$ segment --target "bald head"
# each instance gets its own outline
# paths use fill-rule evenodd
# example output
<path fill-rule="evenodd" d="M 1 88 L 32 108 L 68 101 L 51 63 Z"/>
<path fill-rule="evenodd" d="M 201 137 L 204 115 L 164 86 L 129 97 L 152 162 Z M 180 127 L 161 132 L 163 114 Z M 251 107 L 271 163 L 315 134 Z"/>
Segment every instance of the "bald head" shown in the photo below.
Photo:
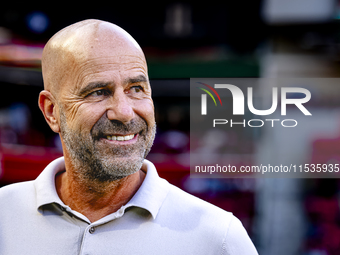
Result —
<path fill-rule="evenodd" d="M 62 87 L 70 83 L 79 82 L 78 77 L 82 71 L 81 68 L 85 65 L 102 58 L 125 56 L 130 56 L 137 57 L 145 62 L 144 54 L 136 41 L 123 29 L 111 23 L 99 20 L 91 19 L 73 24 L 57 32 L 48 42 L 43 50 L 42 61 L 42 70 L 45 90 L 50 91 L 53 95 L 57 96 Z M 75 86 L 78 84 L 72 84 Z"/>

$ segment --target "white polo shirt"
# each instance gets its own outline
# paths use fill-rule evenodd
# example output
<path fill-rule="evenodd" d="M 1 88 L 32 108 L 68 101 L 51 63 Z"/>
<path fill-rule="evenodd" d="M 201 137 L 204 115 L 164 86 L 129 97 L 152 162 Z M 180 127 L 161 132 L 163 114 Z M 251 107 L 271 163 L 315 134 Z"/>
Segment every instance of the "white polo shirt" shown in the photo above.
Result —
<path fill-rule="evenodd" d="M 234 254 L 247 255 L 257 254 L 256 250 L 239 220 L 230 213 L 223 210 L 193 196 L 181 190 L 159 177 L 153 164 L 145 159 L 147 174 L 140 188 L 129 202 L 114 213 L 92 223 L 83 215 L 73 210 L 62 202 L 57 194 L 55 186 L 55 176 L 58 172 L 66 170 L 63 157 L 50 163 L 36 180 L 32 181 L 9 185 L 0 189 L 0 254 L 12 255 L 23 254 L 51 254 L 56 255 L 95 254 L 99 255 L 112 254 L 176 254 L 196 254 Z"/>

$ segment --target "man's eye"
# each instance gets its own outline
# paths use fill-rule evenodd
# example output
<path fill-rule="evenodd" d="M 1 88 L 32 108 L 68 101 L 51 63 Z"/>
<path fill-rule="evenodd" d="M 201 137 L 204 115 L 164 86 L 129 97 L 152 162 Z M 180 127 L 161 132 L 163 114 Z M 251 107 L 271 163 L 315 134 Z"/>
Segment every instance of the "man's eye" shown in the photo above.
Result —
<path fill-rule="evenodd" d="M 103 88 L 102 90 L 98 90 L 91 93 L 90 92 L 90 96 L 100 96 L 107 95 L 107 90 L 106 92 Z"/>
<path fill-rule="evenodd" d="M 143 91 L 143 90 L 142 86 L 135 86 L 131 87 L 131 89 L 134 93 L 138 93 Z"/>

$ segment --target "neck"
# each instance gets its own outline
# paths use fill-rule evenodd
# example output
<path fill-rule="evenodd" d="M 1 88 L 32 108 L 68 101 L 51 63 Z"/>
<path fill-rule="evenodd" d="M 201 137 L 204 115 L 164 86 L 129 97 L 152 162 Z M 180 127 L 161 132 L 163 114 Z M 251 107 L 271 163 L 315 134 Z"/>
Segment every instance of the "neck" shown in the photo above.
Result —
<path fill-rule="evenodd" d="M 83 214 L 85 216 L 92 222 L 94 222 L 110 214 L 115 212 L 128 202 L 138 190 L 144 180 L 145 174 L 144 172 L 140 170 L 126 177 L 115 181 L 102 183 L 97 181 L 80 178 L 66 165 L 66 172 L 56 176 L 56 186 L 57 192 L 61 200 L 73 210 Z"/>

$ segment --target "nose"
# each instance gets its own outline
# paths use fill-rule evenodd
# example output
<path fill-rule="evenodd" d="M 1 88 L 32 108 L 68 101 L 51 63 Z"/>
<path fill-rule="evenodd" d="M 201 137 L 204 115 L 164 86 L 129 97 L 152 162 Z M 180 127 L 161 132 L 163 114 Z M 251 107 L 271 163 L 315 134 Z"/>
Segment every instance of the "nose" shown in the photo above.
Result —
<path fill-rule="evenodd" d="M 107 116 L 109 120 L 117 120 L 123 123 L 127 123 L 131 121 L 134 117 L 134 112 L 131 100 L 128 97 L 124 92 L 125 91 L 115 91 L 115 92 L 108 102 Z"/>

